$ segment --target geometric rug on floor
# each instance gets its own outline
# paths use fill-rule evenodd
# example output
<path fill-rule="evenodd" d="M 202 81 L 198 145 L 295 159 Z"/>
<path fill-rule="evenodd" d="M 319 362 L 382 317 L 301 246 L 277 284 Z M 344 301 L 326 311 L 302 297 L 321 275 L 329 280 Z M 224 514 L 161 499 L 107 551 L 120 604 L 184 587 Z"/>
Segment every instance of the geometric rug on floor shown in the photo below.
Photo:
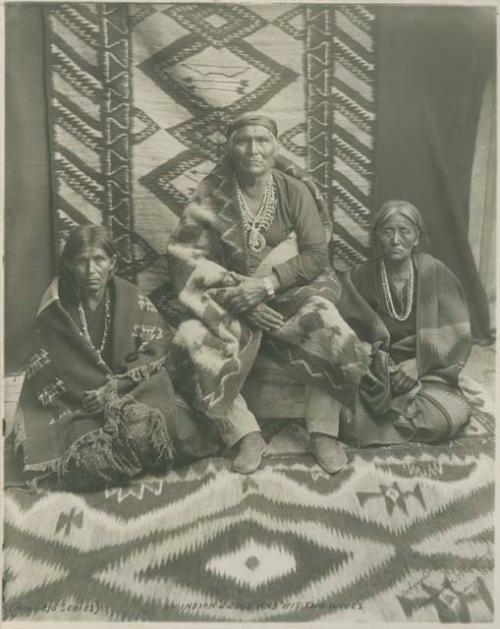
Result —
<path fill-rule="evenodd" d="M 362 621 L 491 622 L 493 615 L 493 587 L 494 417 L 473 384 L 466 393 L 476 406 L 473 419 L 462 436 L 453 442 L 435 446 L 413 444 L 375 449 L 347 449 L 349 465 L 336 476 L 325 475 L 308 453 L 271 454 L 255 474 L 247 477 L 230 472 L 230 460 L 221 457 L 204 460 L 162 476 L 143 478 L 126 487 L 85 494 L 43 491 L 37 494 L 12 487 L 5 492 L 5 533 L 4 618 L 15 620 L 214 621 Z M 304 429 L 292 424 L 271 440 L 270 453 L 285 431 L 300 437 Z"/>

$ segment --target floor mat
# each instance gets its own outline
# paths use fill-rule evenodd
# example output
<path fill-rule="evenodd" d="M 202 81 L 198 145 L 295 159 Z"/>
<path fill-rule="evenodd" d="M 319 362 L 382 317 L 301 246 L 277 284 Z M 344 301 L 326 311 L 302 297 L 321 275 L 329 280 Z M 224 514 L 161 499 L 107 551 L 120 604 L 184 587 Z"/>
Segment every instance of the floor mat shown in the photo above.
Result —
<path fill-rule="evenodd" d="M 231 473 L 227 458 L 209 459 L 160 477 L 147 477 L 127 487 L 80 495 L 61 492 L 30 493 L 21 489 L 9 489 L 5 496 L 5 535 L 4 616 L 10 619 L 160 621 L 189 620 L 364 621 L 489 622 L 493 616 L 493 568 L 494 420 L 489 403 L 473 380 L 464 383 L 468 397 L 475 405 L 474 419 L 457 441 L 437 446 L 416 445 L 348 451 L 349 466 L 333 478 L 322 472 L 308 453 L 276 454 L 284 443 L 299 445 L 305 434 L 300 426 L 289 427 L 272 438 L 267 459 L 259 471 L 248 477 Z"/>

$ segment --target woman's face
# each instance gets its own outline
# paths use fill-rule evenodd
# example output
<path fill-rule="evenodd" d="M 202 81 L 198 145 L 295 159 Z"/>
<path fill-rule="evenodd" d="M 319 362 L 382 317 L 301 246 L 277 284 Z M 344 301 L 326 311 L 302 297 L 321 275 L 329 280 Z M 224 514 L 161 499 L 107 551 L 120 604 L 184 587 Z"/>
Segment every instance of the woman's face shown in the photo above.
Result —
<path fill-rule="evenodd" d="M 234 160 L 234 165 L 236 169 L 244 175 L 255 176 L 263 175 L 271 169 L 274 163 L 274 157 L 277 151 L 277 142 L 275 138 L 266 127 L 254 125 L 249 125 L 243 127 L 237 131 L 231 141 L 231 155 Z"/>
<path fill-rule="evenodd" d="M 406 259 L 410 257 L 414 248 L 418 244 L 419 238 L 419 234 L 417 229 L 413 223 L 402 215 L 395 214 L 383 223 L 379 228 L 377 232 L 377 238 L 383 257 L 392 261 L 397 261 Z"/>
<path fill-rule="evenodd" d="M 101 247 L 91 246 L 86 246 L 72 259 L 68 266 L 76 286 L 75 287 L 81 292 L 90 295 L 99 293 L 106 285 L 110 278 L 116 262 L 114 257 L 110 258 L 106 252 Z"/>

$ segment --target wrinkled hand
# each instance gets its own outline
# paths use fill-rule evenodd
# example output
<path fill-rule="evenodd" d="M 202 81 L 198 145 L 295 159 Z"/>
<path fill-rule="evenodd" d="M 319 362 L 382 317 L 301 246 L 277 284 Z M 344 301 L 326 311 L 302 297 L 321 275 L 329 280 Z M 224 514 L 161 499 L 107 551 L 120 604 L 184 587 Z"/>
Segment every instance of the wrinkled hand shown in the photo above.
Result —
<path fill-rule="evenodd" d="M 102 411 L 104 408 L 109 385 L 104 385 L 96 390 L 85 391 L 83 397 L 82 406 L 84 411 L 93 414 Z"/>
<path fill-rule="evenodd" d="M 391 383 L 393 390 L 396 394 L 402 394 L 412 389 L 418 383 L 418 373 L 417 364 L 415 359 L 409 359 L 398 364 L 395 370 L 391 375 Z"/>
<path fill-rule="evenodd" d="M 247 311 L 261 303 L 267 297 L 267 292 L 262 279 L 258 278 L 249 278 L 244 280 L 237 286 L 229 290 L 227 294 L 227 306 L 236 313 L 240 314 Z"/>
<path fill-rule="evenodd" d="M 278 312 L 269 306 L 261 303 L 255 307 L 245 315 L 245 320 L 252 326 L 264 331 L 269 332 L 279 330 L 283 325 L 285 321 L 284 317 Z"/>

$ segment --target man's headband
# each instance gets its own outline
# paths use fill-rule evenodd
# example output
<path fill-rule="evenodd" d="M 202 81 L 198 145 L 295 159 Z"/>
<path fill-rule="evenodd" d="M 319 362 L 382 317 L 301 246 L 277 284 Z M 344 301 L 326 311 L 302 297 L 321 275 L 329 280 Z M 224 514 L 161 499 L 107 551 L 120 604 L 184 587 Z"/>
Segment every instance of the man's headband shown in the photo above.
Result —
<path fill-rule="evenodd" d="M 267 128 L 276 139 L 278 136 L 278 131 L 276 122 L 272 118 L 258 113 L 249 112 L 238 117 L 228 125 L 227 132 L 227 137 L 230 138 L 233 133 L 243 127 L 251 125 L 261 126 Z"/>

